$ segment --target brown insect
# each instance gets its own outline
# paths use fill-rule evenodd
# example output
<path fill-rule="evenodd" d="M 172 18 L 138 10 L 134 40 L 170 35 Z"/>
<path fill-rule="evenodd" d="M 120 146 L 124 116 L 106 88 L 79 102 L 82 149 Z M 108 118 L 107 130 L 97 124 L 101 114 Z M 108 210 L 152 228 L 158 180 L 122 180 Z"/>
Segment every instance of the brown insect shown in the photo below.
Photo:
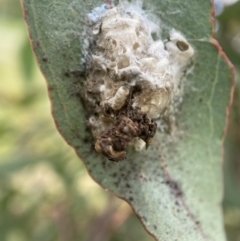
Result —
<path fill-rule="evenodd" d="M 97 139 L 95 144 L 95 148 L 97 152 L 102 154 L 112 161 L 120 161 L 126 158 L 126 151 L 130 142 L 135 138 L 140 138 L 146 142 L 146 148 L 150 144 L 151 140 L 156 133 L 157 125 L 155 122 L 148 118 L 146 114 L 141 113 L 139 109 L 132 109 L 129 111 L 124 111 L 118 115 L 116 123 L 112 128 L 102 133 Z"/>

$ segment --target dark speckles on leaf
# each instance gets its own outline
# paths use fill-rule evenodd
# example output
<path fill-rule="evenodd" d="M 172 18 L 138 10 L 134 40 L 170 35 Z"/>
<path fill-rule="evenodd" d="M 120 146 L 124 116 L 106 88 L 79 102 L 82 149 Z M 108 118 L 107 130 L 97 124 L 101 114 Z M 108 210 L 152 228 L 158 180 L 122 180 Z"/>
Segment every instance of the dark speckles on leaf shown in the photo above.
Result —
<path fill-rule="evenodd" d="M 132 202 L 134 201 L 133 197 L 129 197 L 129 201 Z"/>
<path fill-rule="evenodd" d="M 198 221 L 195 222 L 196 225 L 200 225 L 200 222 Z"/>
<path fill-rule="evenodd" d="M 127 188 L 131 188 L 131 184 L 130 186 L 127 182 L 126 187 Z"/>
<path fill-rule="evenodd" d="M 126 174 L 127 174 L 128 177 L 131 173 L 131 171 L 129 169 Z"/>
<path fill-rule="evenodd" d="M 65 71 L 64 70 L 63 74 L 65 77 L 72 78 L 75 83 L 76 81 L 76 85 L 82 83 L 81 81 L 78 81 L 85 78 L 85 72 L 80 70 L 70 70 L 72 69 Z"/>
<path fill-rule="evenodd" d="M 40 45 L 39 41 L 35 41 L 37 42 L 34 42 L 35 47 L 39 48 L 40 46 Z"/>
<path fill-rule="evenodd" d="M 184 97 L 185 98 L 189 98 L 190 96 L 187 92 Z"/>
<path fill-rule="evenodd" d="M 70 73 L 69 72 L 65 72 L 64 75 L 66 77 L 70 77 Z"/>
<path fill-rule="evenodd" d="M 168 180 L 165 182 L 171 189 L 171 190 L 176 197 L 179 197 L 183 195 L 183 194 L 177 182 L 172 180 Z"/>
<path fill-rule="evenodd" d="M 52 85 L 48 85 L 48 91 L 53 91 L 54 90 L 54 86 Z"/>
<path fill-rule="evenodd" d="M 123 166 L 119 168 L 119 172 L 120 170 L 121 172 L 125 170 L 125 166 L 124 168 Z"/>
<path fill-rule="evenodd" d="M 43 62 L 48 62 L 48 58 L 45 56 L 42 57 Z"/>
<path fill-rule="evenodd" d="M 106 160 L 104 160 L 102 161 L 102 165 L 105 169 L 106 168 L 106 164 L 107 164 Z"/>
<path fill-rule="evenodd" d="M 139 176 L 140 179 L 144 179 L 144 177 L 141 173 Z"/>
<path fill-rule="evenodd" d="M 117 177 L 117 173 L 116 172 L 112 174 L 112 177 L 115 178 Z"/>
<path fill-rule="evenodd" d="M 85 77 L 86 74 L 85 71 L 77 70 L 71 70 L 69 71 L 70 75 L 71 75 L 77 78 Z"/>

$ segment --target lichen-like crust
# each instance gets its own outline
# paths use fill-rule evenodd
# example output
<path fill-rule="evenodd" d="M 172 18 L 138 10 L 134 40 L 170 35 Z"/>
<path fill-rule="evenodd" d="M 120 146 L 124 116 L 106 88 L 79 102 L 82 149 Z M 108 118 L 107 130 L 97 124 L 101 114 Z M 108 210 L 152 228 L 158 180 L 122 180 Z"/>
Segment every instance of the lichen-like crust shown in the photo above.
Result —
<path fill-rule="evenodd" d="M 183 72 L 190 60 L 193 56 L 194 50 L 180 32 L 171 29 L 168 41 L 163 42 L 161 39 L 154 41 L 152 37 L 153 31 L 160 32 L 159 26 L 152 22 L 143 11 L 137 6 L 127 4 L 109 9 L 104 5 L 95 9 L 88 15 L 90 25 L 86 27 L 86 39 L 84 49 L 87 75 L 83 97 L 86 107 L 90 112 L 89 122 L 93 135 L 96 140 L 95 149 L 110 159 L 116 161 L 124 159 L 127 147 L 129 143 L 133 143 L 137 150 L 144 148 L 143 140 L 148 146 L 148 139 L 152 138 L 152 134 L 147 138 L 143 138 L 138 124 L 128 115 L 129 109 L 134 110 L 143 117 L 145 126 L 149 129 L 154 121 L 167 115 L 173 110 L 173 100 L 177 95 L 181 95 L 179 87 Z M 127 127 L 133 126 L 136 130 L 132 133 L 128 127 L 129 135 L 124 130 L 124 136 L 122 130 L 124 125 Z M 122 144 L 116 146 L 117 141 Z"/>
<path fill-rule="evenodd" d="M 101 134 L 97 139 L 95 145 L 95 149 L 100 153 L 106 156 L 111 160 L 115 161 L 119 161 L 124 159 L 126 155 L 126 151 L 129 144 L 134 138 L 139 138 L 145 142 L 147 146 L 150 144 L 151 140 L 155 134 L 157 126 L 155 122 L 151 120 L 144 114 L 140 110 L 135 108 L 133 109 L 128 109 L 126 108 L 118 114 L 116 118 L 116 122 L 114 126 Z"/>

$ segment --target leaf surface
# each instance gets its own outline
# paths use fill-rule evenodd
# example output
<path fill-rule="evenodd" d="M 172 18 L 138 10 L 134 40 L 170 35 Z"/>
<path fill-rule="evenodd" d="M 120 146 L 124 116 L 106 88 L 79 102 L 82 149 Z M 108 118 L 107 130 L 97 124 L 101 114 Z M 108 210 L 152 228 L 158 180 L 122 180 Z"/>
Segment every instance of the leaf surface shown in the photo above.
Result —
<path fill-rule="evenodd" d="M 186 82 L 184 99 L 178 119 L 177 135 L 172 136 L 158 132 L 148 150 L 141 152 L 130 151 L 126 160 L 118 163 L 109 161 L 95 153 L 91 136 L 87 124 L 86 113 L 78 96 L 73 94 L 77 87 L 81 87 L 84 80 L 81 75 L 84 68 L 80 63 L 82 40 L 82 35 L 87 13 L 94 7 L 100 5 L 104 1 L 96 0 L 87 1 L 79 0 L 23 0 L 23 9 L 32 45 L 41 69 L 48 83 L 49 93 L 52 104 L 52 112 L 58 129 L 68 143 L 73 147 L 84 162 L 90 174 L 99 184 L 127 201 L 132 207 L 148 232 L 152 234 L 157 240 L 166 241 L 194 241 L 201 240 L 224 241 L 225 237 L 223 227 L 221 205 L 223 189 L 222 178 L 221 148 L 226 116 L 226 110 L 230 97 L 232 71 L 219 52 L 215 45 L 211 43 L 212 24 L 211 19 L 211 2 L 206 0 L 182 0 L 178 1 L 168 0 L 164 1 L 156 0 L 144 1 L 144 8 L 151 11 L 161 19 L 163 26 L 163 34 L 166 38 L 169 29 L 174 28 L 182 32 L 187 38 L 196 51 L 195 69 Z"/>

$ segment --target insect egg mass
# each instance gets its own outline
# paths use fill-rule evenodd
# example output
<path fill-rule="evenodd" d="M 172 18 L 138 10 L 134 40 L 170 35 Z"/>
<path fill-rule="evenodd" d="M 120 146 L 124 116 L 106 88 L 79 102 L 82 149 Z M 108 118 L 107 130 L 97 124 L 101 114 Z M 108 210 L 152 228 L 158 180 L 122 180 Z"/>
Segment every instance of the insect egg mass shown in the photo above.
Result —
<path fill-rule="evenodd" d="M 182 88 L 179 88 L 186 67 L 193 56 L 194 50 L 180 32 L 172 29 L 169 33 L 169 39 L 163 42 L 161 39 L 153 40 L 152 33 L 159 34 L 161 25 L 159 20 L 147 16 L 140 6 L 127 3 L 129 4 L 121 4 L 116 7 L 108 8 L 106 4 L 92 10 L 88 15 L 88 19 L 89 23 L 85 30 L 84 57 L 87 75 L 84 87 L 83 99 L 87 110 L 89 114 L 89 124 L 93 136 L 95 140 L 95 150 L 109 159 L 115 161 L 119 161 L 124 159 L 129 145 L 133 146 L 137 151 L 144 149 L 149 145 L 157 130 L 157 126 L 156 121 L 174 114 L 174 102 L 177 96 L 181 96 Z"/>

